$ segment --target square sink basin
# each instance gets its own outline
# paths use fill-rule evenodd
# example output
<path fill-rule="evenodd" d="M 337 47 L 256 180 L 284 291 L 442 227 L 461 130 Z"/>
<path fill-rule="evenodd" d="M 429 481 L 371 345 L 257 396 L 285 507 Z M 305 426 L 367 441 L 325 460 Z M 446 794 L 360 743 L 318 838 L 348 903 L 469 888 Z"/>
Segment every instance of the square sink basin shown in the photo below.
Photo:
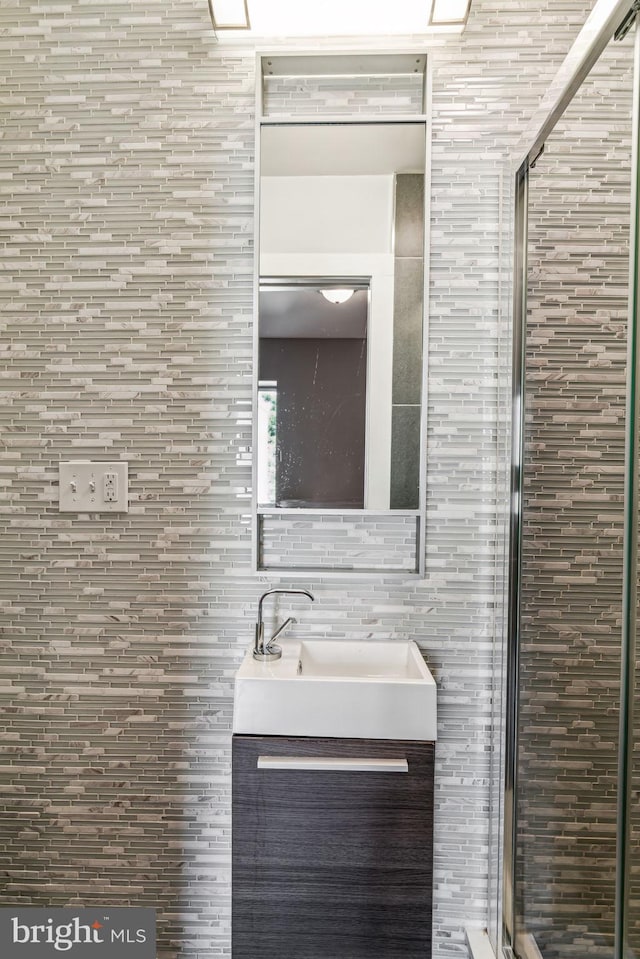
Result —
<path fill-rule="evenodd" d="M 348 738 L 394 739 L 434 741 L 436 737 L 436 685 L 414 641 L 282 640 L 282 659 L 270 662 L 257 662 L 249 649 L 235 677 L 233 732 L 238 734 Z"/>

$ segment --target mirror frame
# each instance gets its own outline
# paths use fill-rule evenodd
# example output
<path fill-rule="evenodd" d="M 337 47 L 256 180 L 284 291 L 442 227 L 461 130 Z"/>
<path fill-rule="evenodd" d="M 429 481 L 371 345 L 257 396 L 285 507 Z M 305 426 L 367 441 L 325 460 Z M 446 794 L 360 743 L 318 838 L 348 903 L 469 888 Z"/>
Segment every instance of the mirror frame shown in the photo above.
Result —
<path fill-rule="evenodd" d="M 315 51 L 296 55 L 260 53 L 256 55 L 255 186 L 254 200 L 253 343 L 252 425 L 252 569 L 266 580 L 278 576 L 308 576 L 312 573 L 334 576 L 373 574 L 406 578 L 425 575 L 426 543 L 426 472 L 429 282 L 431 163 L 431 66 L 423 51 L 401 50 L 373 54 L 351 53 L 329 54 Z M 425 133 L 424 194 L 422 365 L 420 428 L 419 505 L 417 509 L 347 509 L 259 507 L 257 500 L 257 441 L 259 330 L 261 164 L 262 129 L 267 126 L 320 125 L 333 123 L 379 125 L 400 124 L 423 124 Z M 263 561 L 264 518 L 274 516 L 309 520 L 313 517 L 353 517 L 354 521 L 383 516 L 415 519 L 414 560 L 412 567 L 395 567 L 386 568 L 323 566 L 317 568 L 267 565 Z M 388 75 L 422 73 L 422 101 L 420 113 L 363 113 L 334 116 L 321 113 L 310 115 L 297 114 L 273 117 L 264 114 L 264 82 L 267 75 L 294 77 Z M 283 281 L 303 279 L 298 277 L 282 277 Z"/>

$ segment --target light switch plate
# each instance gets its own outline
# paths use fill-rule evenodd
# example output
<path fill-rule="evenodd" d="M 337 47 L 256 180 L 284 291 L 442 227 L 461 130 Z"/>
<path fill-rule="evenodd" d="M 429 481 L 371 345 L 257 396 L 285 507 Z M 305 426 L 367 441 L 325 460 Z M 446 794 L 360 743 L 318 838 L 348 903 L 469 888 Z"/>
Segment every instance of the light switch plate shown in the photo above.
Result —
<path fill-rule="evenodd" d="M 59 463 L 59 510 L 67 512 L 128 512 L 128 463 L 123 461 L 111 462 L 96 462 L 85 460 L 63 462 Z"/>

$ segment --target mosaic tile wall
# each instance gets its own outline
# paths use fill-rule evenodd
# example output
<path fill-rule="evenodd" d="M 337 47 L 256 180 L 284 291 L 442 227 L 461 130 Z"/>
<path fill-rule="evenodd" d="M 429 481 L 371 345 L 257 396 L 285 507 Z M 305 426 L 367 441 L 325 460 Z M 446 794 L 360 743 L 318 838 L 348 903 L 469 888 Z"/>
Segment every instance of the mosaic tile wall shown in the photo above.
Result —
<path fill-rule="evenodd" d="M 264 115 L 271 118 L 299 115 L 348 115 L 359 112 L 370 114 L 415 115 L 423 112 L 423 73 L 414 76 L 366 77 L 357 79 L 357 89 L 345 89 L 345 77 L 316 77 L 294 78 L 265 76 L 263 108 Z"/>
<path fill-rule="evenodd" d="M 332 516 L 300 517 L 287 513 L 282 515 L 266 514 L 262 522 L 261 551 L 260 567 L 276 569 L 284 567 L 297 569 L 306 568 L 369 570 L 415 572 L 417 568 L 416 555 L 416 517 L 382 515 L 367 517 Z"/>
<path fill-rule="evenodd" d="M 525 463 L 521 629 L 521 685 L 519 769 L 517 900 L 526 932 L 533 935 L 545 959 L 593 956 L 608 959 L 613 955 L 621 638 L 626 349 L 630 200 L 633 42 L 630 36 L 623 43 L 611 44 L 553 133 L 530 178 Z"/>
<path fill-rule="evenodd" d="M 199 959 L 230 955 L 230 739 L 233 674 L 251 637 L 257 597 L 274 579 L 250 575 L 250 437 L 254 136 L 254 50 L 215 42 L 205 1 L 6 0 L 0 9 L 0 51 L 5 79 L 0 166 L 2 205 L 0 308 L 1 683 L 0 896 L 5 904 L 143 904 L 158 907 L 159 957 Z M 428 549 L 425 581 L 358 575 L 310 580 L 318 601 L 301 616 L 301 629 L 322 636 L 417 638 L 439 683 L 440 734 L 437 757 L 434 952 L 437 959 L 465 955 L 463 924 L 487 919 L 492 646 L 499 615 L 495 578 L 503 508 L 497 499 L 499 294 L 500 166 L 586 16 L 588 1 L 476 0 L 465 36 L 434 41 L 435 70 L 430 343 Z M 57 465 L 62 458 L 128 459 L 131 509 L 122 516 L 72 516 L 57 512 Z"/>

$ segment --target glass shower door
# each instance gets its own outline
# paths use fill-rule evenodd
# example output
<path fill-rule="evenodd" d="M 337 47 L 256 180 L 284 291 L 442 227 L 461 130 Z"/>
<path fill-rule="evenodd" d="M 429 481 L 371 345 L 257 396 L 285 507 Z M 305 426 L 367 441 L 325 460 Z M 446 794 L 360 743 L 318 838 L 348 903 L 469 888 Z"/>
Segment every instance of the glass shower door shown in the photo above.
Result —
<path fill-rule="evenodd" d="M 519 959 L 614 959 L 616 948 L 616 888 L 622 647 L 626 368 L 629 272 L 633 82 L 633 36 L 609 45 L 551 134 L 528 179 L 527 307 L 524 341 L 524 421 L 519 626 L 519 697 L 514 837 L 515 850 L 513 943 Z"/>

